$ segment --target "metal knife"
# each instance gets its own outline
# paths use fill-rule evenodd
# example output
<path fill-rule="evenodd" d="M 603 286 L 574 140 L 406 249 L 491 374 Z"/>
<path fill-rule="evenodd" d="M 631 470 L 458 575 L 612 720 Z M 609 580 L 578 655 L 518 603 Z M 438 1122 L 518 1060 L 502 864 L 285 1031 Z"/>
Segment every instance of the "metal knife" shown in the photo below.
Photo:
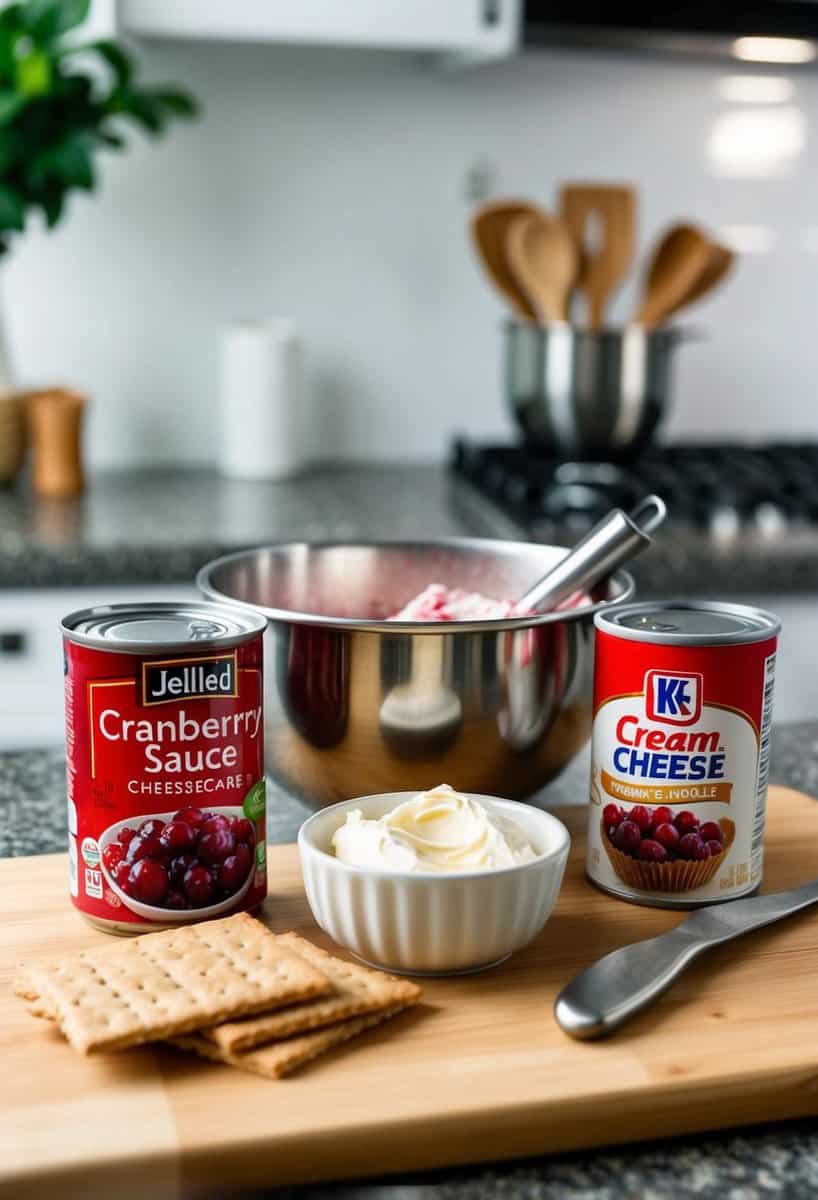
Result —
<path fill-rule="evenodd" d="M 563 1030 L 572 1037 L 584 1040 L 606 1036 L 658 998 L 698 956 L 711 948 L 792 915 L 818 902 L 818 879 L 793 889 L 731 901 L 699 910 L 668 933 L 623 947 L 608 954 L 574 978 L 560 993 L 555 1003 L 555 1018 Z"/>

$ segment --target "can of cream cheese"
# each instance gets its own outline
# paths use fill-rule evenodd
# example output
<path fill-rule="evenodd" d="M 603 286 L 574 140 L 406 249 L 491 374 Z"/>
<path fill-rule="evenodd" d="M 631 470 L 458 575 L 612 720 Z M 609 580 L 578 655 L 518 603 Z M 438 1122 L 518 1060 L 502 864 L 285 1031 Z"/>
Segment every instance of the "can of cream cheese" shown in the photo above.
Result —
<path fill-rule="evenodd" d="M 597 886 L 625 900 L 663 907 L 688 908 L 738 897 L 754 891 L 761 882 L 776 646 L 781 622 L 769 612 L 744 606 L 712 602 L 665 602 L 629 605 L 596 615 L 594 714 L 586 873 Z"/>

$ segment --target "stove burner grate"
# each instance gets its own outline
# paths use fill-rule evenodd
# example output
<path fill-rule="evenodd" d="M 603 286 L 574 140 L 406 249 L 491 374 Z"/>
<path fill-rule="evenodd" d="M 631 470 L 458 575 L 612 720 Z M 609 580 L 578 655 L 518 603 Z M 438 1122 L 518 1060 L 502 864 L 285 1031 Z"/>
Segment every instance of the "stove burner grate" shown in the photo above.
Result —
<path fill-rule="evenodd" d="M 818 525 L 818 443 L 785 443 L 754 446 L 684 443 L 652 447 L 636 462 L 625 467 L 607 463 L 579 463 L 558 461 L 531 446 L 477 445 L 460 438 L 453 444 L 452 469 L 491 499 L 507 514 L 536 536 L 540 530 L 557 527 L 570 531 L 587 528 L 614 505 L 628 509 L 647 493 L 656 492 L 667 502 L 670 523 L 705 530 L 715 535 L 750 528 L 770 537 L 787 528 Z"/>

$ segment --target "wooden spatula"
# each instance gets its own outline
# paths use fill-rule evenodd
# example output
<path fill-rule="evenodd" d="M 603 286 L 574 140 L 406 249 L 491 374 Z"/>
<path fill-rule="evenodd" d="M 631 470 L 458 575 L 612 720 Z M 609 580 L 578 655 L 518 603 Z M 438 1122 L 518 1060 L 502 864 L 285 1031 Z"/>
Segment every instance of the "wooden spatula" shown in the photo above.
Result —
<path fill-rule="evenodd" d="M 579 269 L 579 256 L 575 243 L 562 222 L 543 213 L 518 215 L 509 223 L 506 242 L 507 260 L 513 273 L 541 323 L 568 319 L 568 299 Z"/>
<path fill-rule="evenodd" d="M 570 184 L 561 189 L 560 210 L 562 219 L 580 252 L 580 268 L 576 283 L 577 290 L 584 292 L 587 300 L 590 329 L 599 329 L 603 324 L 608 300 L 629 269 L 634 254 L 636 215 L 636 191 L 628 186 Z M 589 238 L 592 222 L 596 225 L 596 238 L 593 244 Z"/>
<path fill-rule="evenodd" d="M 522 215 L 539 215 L 539 208 L 527 202 L 515 200 L 503 200 L 482 205 L 472 218 L 471 225 L 472 236 L 478 254 L 487 272 L 495 285 L 510 303 L 516 315 L 528 321 L 536 320 L 536 311 L 521 288 L 509 265 L 506 250 L 507 231 L 512 221 Z"/>
<path fill-rule="evenodd" d="M 694 225 L 680 223 L 670 227 L 656 245 L 646 274 L 642 299 L 633 318 L 635 322 L 648 326 L 659 325 L 686 303 L 691 292 L 710 263 L 713 247 L 706 235 Z"/>
<path fill-rule="evenodd" d="M 711 241 L 710 246 L 710 256 L 708 262 L 690 289 L 679 303 L 672 309 L 673 313 L 698 301 L 720 284 L 731 269 L 736 259 L 735 253 L 726 247 Z"/>

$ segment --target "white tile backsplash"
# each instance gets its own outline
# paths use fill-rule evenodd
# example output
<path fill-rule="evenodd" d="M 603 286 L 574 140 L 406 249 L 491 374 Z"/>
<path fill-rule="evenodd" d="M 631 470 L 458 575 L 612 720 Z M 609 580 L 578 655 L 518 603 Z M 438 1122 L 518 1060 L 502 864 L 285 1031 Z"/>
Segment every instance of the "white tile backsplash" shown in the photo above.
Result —
<path fill-rule="evenodd" d="M 130 153 L 106 161 L 99 195 L 73 199 L 65 226 L 49 236 L 34 228 L 22 238 L 5 270 L 4 293 L 13 354 L 22 383 L 66 382 L 92 394 L 88 453 L 97 466 L 149 461 L 210 462 L 216 458 L 218 345 L 222 325 L 237 317 L 292 316 L 304 340 L 308 381 L 324 454 L 402 458 L 439 456 L 455 427 L 483 437 L 509 434 L 500 388 L 500 304 L 480 274 L 467 240 L 468 188 L 488 177 L 498 190 L 551 202 L 561 179 L 629 180 L 641 188 L 640 245 L 643 253 L 666 222 L 688 216 L 722 232 L 745 251 L 733 281 L 688 319 L 704 338 L 682 347 L 669 435 L 814 435 L 817 431 L 818 212 L 814 184 L 818 167 L 818 68 L 794 71 L 589 52 L 536 52 L 476 71 L 445 73 L 399 55 L 275 47 L 179 44 L 141 48 L 150 77 L 185 81 L 204 102 L 204 119 L 149 148 L 134 134 Z M 616 316 L 634 302 L 632 286 L 621 295 Z"/>

